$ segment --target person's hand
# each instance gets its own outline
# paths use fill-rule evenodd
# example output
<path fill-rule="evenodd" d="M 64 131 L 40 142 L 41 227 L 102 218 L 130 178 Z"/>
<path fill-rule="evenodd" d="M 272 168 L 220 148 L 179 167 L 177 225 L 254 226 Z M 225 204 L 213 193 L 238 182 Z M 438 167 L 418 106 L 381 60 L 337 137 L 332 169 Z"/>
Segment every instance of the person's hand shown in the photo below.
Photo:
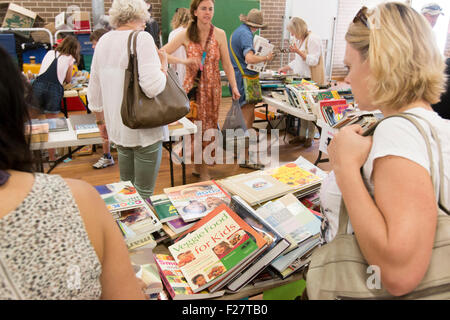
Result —
<path fill-rule="evenodd" d="M 287 73 L 288 69 L 289 71 L 289 66 L 285 66 L 279 69 L 278 70 L 277 72 L 281 74 L 282 73 Z"/>
<path fill-rule="evenodd" d="M 161 71 L 164 71 L 162 72 L 167 73 L 168 67 L 168 61 L 167 54 L 164 49 L 160 49 L 159 51 L 158 49 L 158 53 L 161 63 Z"/>
<path fill-rule="evenodd" d="M 290 44 L 289 47 L 289 51 L 294 53 L 298 53 L 299 52 L 299 48 L 297 46 L 295 42 L 294 42 Z"/>
<path fill-rule="evenodd" d="M 200 68 L 201 63 L 201 59 L 197 58 L 189 58 L 185 60 L 184 63 L 186 66 L 187 67 L 195 68 L 196 69 Z"/>
<path fill-rule="evenodd" d="M 332 140 L 327 149 L 331 165 L 336 174 L 341 170 L 355 169 L 359 170 L 366 161 L 372 145 L 372 136 L 365 137 L 361 135 L 364 131 L 360 125 L 350 125 L 352 126 L 345 127 L 339 130 Z"/>
<path fill-rule="evenodd" d="M 271 53 L 273 52 L 269 53 L 266 57 L 267 60 L 265 61 L 271 61 L 273 58 L 273 53 Z"/>
<path fill-rule="evenodd" d="M 234 100 L 238 100 L 240 97 L 241 96 L 238 89 L 236 88 L 238 87 L 234 87 L 233 89 L 232 87 L 232 99 Z"/>

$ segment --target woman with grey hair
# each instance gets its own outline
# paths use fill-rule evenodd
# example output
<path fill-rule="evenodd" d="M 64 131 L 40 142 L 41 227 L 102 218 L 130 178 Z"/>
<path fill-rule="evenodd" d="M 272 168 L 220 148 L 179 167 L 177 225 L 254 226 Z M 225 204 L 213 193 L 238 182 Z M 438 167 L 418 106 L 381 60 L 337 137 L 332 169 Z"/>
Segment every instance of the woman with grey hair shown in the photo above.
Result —
<path fill-rule="evenodd" d="M 163 127 L 147 129 L 131 129 L 123 124 L 120 111 L 123 97 L 125 71 L 128 65 L 128 56 L 127 43 L 130 33 L 136 30 L 144 30 L 146 22 L 149 18 L 146 3 L 142 0 L 114 0 L 109 12 L 111 25 L 114 29 L 103 36 L 97 44 L 91 67 L 91 77 L 88 90 L 89 106 L 92 111 L 104 113 L 104 117 L 110 141 L 115 144 L 118 151 L 118 160 L 121 180 L 132 182 L 141 196 L 147 198 L 152 195 L 160 165 L 162 149 Z M 166 85 L 167 73 L 167 57 L 163 52 L 159 52 L 151 35 L 146 32 L 141 32 L 137 37 L 137 45 L 136 52 L 138 61 L 139 77 L 139 83 L 144 93 L 150 98 L 154 97 L 163 91 Z"/>

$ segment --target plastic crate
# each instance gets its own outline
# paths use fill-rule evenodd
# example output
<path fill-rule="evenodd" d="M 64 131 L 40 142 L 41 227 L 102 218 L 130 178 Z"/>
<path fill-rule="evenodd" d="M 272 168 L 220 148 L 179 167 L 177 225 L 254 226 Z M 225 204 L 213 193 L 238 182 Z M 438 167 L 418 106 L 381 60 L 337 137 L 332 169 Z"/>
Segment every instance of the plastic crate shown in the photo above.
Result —
<path fill-rule="evenodd" d="M 0 46 L 4 48 L 10 55 L 17 59 L 16 46 L 16 44 L 15 39 L 13 34 L 0 34 Z"/>
<path fill-rule="evenodd" d="M 76 36 L 81 46 L 80 54 L 84 56 L 85 55 L 92 55 L 94 54 L 94 50 L 92 47 L 92 43 L 89 38 L 90 38 L 90 34 L 77 34 Z"/>
<path fill-rule="evenodd" d="M 93 57 L 93 55 L 83 55 L 84 69 L 90 73 L 91 66 Z"/>

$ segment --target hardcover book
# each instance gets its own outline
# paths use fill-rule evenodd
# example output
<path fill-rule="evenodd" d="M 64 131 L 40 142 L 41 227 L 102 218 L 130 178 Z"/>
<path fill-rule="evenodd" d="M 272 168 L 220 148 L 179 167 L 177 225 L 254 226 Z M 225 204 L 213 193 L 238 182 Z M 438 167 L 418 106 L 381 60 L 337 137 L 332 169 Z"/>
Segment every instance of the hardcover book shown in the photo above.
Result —
<path fill-rule="evenodd" d="M 267 241 L 254 229 L 227 206 L 223 204 L 212 211 L 187 231 L 185 236 L 168 248 L 184 275 L 189 285 L 195 293 L 209 287 L 210 293 L 219 290 L 235 275 L 244 268 L 267 248 Z"/>
<path fill-rule="evenodd" d="M 265 170 L 265 173 L 271 176 L 281 182 L 291 187 L 291 191 L 296 192 L 300 190 L 304 189 L 310 186 L 315 185 L 320 186 L 322 179 L 318 176 L 301 167 L 296 162 L 291 162 L 276 168 L 270 169 Z"/>
<path fill-rule="evenodd" d="M 249 267 L 244 270 L 231 281 L 227 286 L 228 289 L 232 291 L 237 291 L 239 290 L 255 278 L 261 272 L 274 260 L 285 251 L 290 246 L 290 242 L 288 241 L 279 233 L 266 222 L 258 216 L 254 209 L 249 206 L 244 200 L 237 196 L 233 196 L 231 202 L 230 208 L 235 212 L 246 222 L 261 234 L 268 243 L 268 247 L 258 258 L 253 261 Z"/>
<path fill-rule="evenodd" d="M 210 298 L 219 297 L 223 295 L 225 291 L 218 291 L 214 293 L 210 293 L 206 290 L 201 291 L 197 293 L 194 293 L 185 278 L 182 272 L 174 258 L 170 255 L 164 254 L 155 254 L 155 258 L 157 266 L 159 271 L 160 277 L 164 285 L 170 296 L 174 300 L 203 299 Z"/>
<path fill-rule="evenodd" d="M 174 187 L 164 189 L 164 192 L 175 207 L 177 209 L 178 213 L 185 222 L 191 222 L 199 219 L 205 216 L 214 209 L 222 204 L 229 204 L 230 199 L 229 195 L 212 180 L 206 181 Z"/>

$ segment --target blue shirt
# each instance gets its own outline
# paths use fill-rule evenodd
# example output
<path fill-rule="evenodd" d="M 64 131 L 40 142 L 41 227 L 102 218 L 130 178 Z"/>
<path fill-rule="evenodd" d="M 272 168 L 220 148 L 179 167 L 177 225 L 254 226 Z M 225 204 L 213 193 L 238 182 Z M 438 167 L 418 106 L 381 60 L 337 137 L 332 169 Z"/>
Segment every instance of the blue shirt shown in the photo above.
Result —
<path fill-rule="evenodd" d="M 245 24 L 241 24 L 233 33 L 231 39 L 231 45 L 236 56 L 240 63 L 245 74 L 250 75 L 255 75 L 259 73 L 246 69 L 247 65 L 245 61 L 245 55 L 250 51 L 256 52 L 253 46 L 253 35 L 250 29 L 250 27 Z M 236 76 L 240 72 L 230 48 L 229 50 L 231 61 L 235 71 Z"/>

